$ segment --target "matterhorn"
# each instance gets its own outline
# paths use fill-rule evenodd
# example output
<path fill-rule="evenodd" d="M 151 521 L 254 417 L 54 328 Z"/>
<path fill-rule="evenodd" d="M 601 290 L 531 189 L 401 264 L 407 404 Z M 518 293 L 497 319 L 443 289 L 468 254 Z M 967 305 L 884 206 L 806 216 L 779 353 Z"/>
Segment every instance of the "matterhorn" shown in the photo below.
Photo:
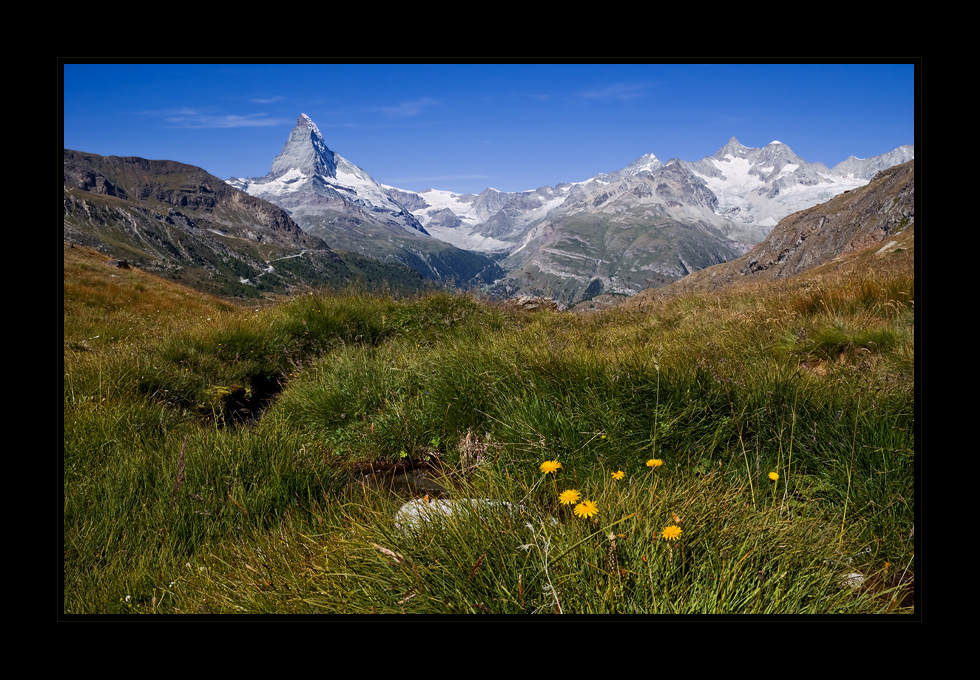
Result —
<path fill-rule="evenodd" d="M 458 249 L 430 236 L 412 213 L 387 195 L 384 188 L 365 171 L 328 148 L 316 124 L 305 114 L 301 114 L 282 151 L 273 161 L 271 171 L 263 177 L 246 179 L 230 178 L 227 183 L 242 191 L 266 200 L 286 210 L 302 230 L 320 237 L 334 250 L 355 252 L 389 262 L 399 262 L 413 268 L 426 278 L 445 280 L 451 279 L 461 284 L 491 283 L 504 274 L 489 256 Z"/>

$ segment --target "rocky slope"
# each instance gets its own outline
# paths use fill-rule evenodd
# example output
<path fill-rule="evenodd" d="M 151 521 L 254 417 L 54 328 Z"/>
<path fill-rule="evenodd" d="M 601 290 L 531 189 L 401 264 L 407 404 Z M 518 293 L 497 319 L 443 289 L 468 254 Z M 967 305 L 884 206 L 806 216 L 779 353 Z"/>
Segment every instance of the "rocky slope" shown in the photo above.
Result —
<path fill-rule="evenodd" d="M 173 161 L 162 161 L 131 157 L 108 157 L 65 149 L 63 164 L 64 193 L 63 232 L 65 242 L 90 246 L 138 267 L 219 295 L 250 297 L 272 291 L 284 292 L 304 285 L 339 285 L 359 278 L 362 272 L 328 247 L 321 239 L 303 231 L 281 208 L 261 199 L 244 194 L 199 168 Z M 394 276 L 422 282 L 413 272 L 392 270 Z"/>
<path fill-rule="evenodd" d="M 766 239 L 740 258 L 699 271 L 674 283 L 666 289 L 643 291 L 630 301 L 638 303 L 661 294 L 676 294 L 692 291 L 709 291 L 740 284 L 788 278 L 835 264 L 844 265 L 853 255 L 871 253 L 874 258 L 883 258 L 896 251 L 914 251 L 915 199 L 915 165 L 913 160 L 879 172 L 867 185 L 844 193 L 827 202 L 792 214 L 780 221 Z"/>

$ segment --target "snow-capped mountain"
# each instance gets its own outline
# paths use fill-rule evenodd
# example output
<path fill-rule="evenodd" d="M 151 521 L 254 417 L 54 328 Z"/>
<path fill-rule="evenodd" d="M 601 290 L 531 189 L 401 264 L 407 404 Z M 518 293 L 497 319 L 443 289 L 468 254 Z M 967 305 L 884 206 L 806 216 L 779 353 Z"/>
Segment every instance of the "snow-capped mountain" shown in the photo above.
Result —
<path fill-rule="evenodd" d="M 426 233 L 413 215 L 389 197 L 384 188 L 366 172 L 327 147 L 321 134 L 314 122 L 305 114 L 301 114 L 282 152 L 274 159 L 270 173 L 263 177 L 251 179 L 229 179 L 228 183 L 242 191 L 269 201 L 289 210 L 295 219 L 300 216 L 334 213 L 339 206 L 356 215 L 357 210 L 345 205 L 356 206 L 382 222 L 409 230 Z M 309 200 L 312 195 L 323 200 Z"/>
<path fill-rule="evenodd" d="M 820 163 L 808 163 L 794 154 L 787 144 L 775 141 L 760 149 L 742 146 L 735 137 L 713 155 L 694 162 L 673 159 L 667 163 L 679 163 L 701 181 L 718 201 L 712 211 L 720 220 L 717 225 L 738 242 L 751 245 L 761 241 L 779 220 L 792 213 L 826 201 L 842 193 L 864 185 L 879 171 L 914 159 L 914 146 L 908 145 L 869 159 L 849 158 L 831 169 Z M 598 174 L 585 181 L 507 194 L 488 189 L 479 195 L 450 193 L 431 189 L 420 193 L 403 192 L 402 204 L 410 196 L 418 202 L 410 209 L 423 226 L 437 237 L 465 248 L 486 251 L 514 250 L 521 246 L 521 239 L 500 240 L 504 232 L 523 235 L 522 226 L 528 227 L 546 211 L 571 203 L 593 202 L 604 194 L 617 193 L 617 186 L 628 180 L 662 171 L 665 166 L 653 153 L 645 155 L 616 172 Z M 494 203 L 484 199 L 488 191 L 496 194 Z M 507 219 L 490 220 L 503 210 Z M 528 205 L 531 213 L 525 215 L 521 205 Z M 503 230 L 500 221 L 506 222 L 511 228 Z"/>
<path fill-rule="evenodd" d="M 840 195 L 826 202 L 787 216 L 777 224 L 766 238 L 745 255 L 735 260 L 694 273 L 671 286 L 669 294 L 680 295 L 696 291 L 704 292 L 718 290 L 740 282 L 753 281 L 768 281 L 790 277 L 834 263 L 840 268 L 849 255 L 874 247 L 871 261 L 881 262 L 902 252 L 914 253 L 915 197 L 915 170 L 913 160 L 879 171 L 867 185 Z M 650 290 L 637 294 L 635 304 L 660 296 L 658 291 Z"/>
<path fill-rule="evenodd" d="M 428 279 L 452 279 L 461 284 L 471 283 L 488 284 L 504 274 L 498 265 L 486 255 L 461 249 L 431 236 L 412 213 L 396 200 L 365 171 L 329 149 L 315 123 L 306 114 L 301 114 L 282 151 L 273 161 L 270 173 L 260 178 L 227 180 L 228 184 L 251 195 L 264 199 L 286 210 L 302 229 L 322 238 L 333 249 L 351 251 L 386 261 L 396 261 L 411 267 Z"/>
<path fill-rule="evenodd" d="M 913 146 L 904 146 L 872 159 L 860 160 L 852 157 L 831 169 L 820 163 L 808 163 L 794 154 L 786 144 L 775 140 L 761 149 L 742 146 L 734 137 L 714 155 L 687 165 L 719 199 L 718 214 L 747 226 L 745 242 L 760 242 L 780 220 L 791 213 L 825 202 L 842 193 L 865 185 L 879 171 L 915 158 Z"/>
<path fill-rule="evenodd" d="M 508 293 L 529 292 L 556 296 L 569 301 L 589 288 L 628 294 L 652 285 L 664 285 L 697 269 L 737 257 L 765 238 L 780 219 L 867 184 L 877 171 L 914 159 L 914 148 L 909 145 L 870 159 L 850 158 L 831 169 L 820 163 L 807 163 L 782 142 L 775 141 L 760 149 L 746 147 L 733 138 L 715 154 L 694 162 L 672 159 L 664 163 L 649 153 L 616 172 L 596 175 L 585 181 L 508 194 L 489 189 L 476 196 L 429 190 L 421 193 L 399 192 L 399 202 L 408 206 L 429 233 L 464 249 L 508 253 L 501 263 L 509 274 L 499 287 Z"/>
<path fill-rule="evenodd" d="M 489 188 L 478 194 L 461 194 L 432 189 L 417 193 L 378 184 L 368 173 L 329 149 L 313 121 L 303 114 L 266 177 L 228 180 L 231 185 L 286 209 L 303 229 L 321 237 L 333 248 L 403 262 L 429 277 L 498 284 L 495 288 L 505 294 L 533 292 L 573 302 L 599 291 L 631 294 L 645 287 L 664 285 L 693 271 L 738 257 L 765 238 L 780 219 L 866 184 L 876 172 L 915 158 L 912 145 L 869 159 L 850 158 L 831 169 L 799 158 L 786 144 L 775 141 L 762 148 L 743 147 L 734 137 L 713 155 L 694 162 L 675 159 L 663 162 L 650 152 L 618 171 L 598 174 L 586 180 L 509 193 Z"/>

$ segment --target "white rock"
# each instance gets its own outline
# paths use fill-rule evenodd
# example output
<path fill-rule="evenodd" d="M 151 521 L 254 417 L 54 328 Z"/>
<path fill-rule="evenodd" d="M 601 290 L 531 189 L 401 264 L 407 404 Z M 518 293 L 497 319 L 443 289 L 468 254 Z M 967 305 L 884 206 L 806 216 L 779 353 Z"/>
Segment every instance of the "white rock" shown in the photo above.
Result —
<path fill-rule="evenodd" d="M 488 499 L 466 498 L 462 499 L 415 499 L 404 504 L 397 512 L 394 519 L 395 526 L 399 531 L 406 533 L 413 529 L 420 528 L 447 519 L 460 512 L 476 512 L 483 516 L 490 512 L 496 512 L 502 509 L 508 512 L 512 512 L 515 506 L 507 502 Z M 523 511 L 523 506 L 516 506 L 518 510 Z"/>

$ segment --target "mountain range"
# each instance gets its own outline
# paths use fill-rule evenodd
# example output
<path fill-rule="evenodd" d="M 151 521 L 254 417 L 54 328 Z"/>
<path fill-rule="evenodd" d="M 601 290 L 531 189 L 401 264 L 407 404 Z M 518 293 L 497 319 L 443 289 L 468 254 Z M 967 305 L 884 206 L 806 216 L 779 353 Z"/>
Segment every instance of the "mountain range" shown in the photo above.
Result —
<path fill-rule="evenodd" d="M 627 304 L 641 306 L 652 298 L 662 295 L 677 295 L 694 292 L 704 293 L 747 283 L 763 283 L 828 270 L 845 272 L 850 268 L 859 267 L 864 270 L 888 266 L 888 260 L 915 253 L 915 162 L 908 161 L 879 171 L 867 185 L 843 193 L 826 202 L 794 213 L 781 220 L 768 236 L 740 258 L 690 274 L 666 289 L 647 289 L 632 297 Z"/>
<path fill-rule="evenodd" d="M 849 158 L 833 168 L 805 162 L 779 141 L 759 149 L 742 146 L 734 137 L 714 154 L 693 162 L 671 159 L 664 163 L 649 152 L 615 173 L 600 173 L 584 181 L 509 193 L 489 188 L 476 195 L 434 190 L 413 192 L 379 184 L 367 172 L 328 148 L 313 120 L 302 114 L 267 176 L 223 181 L 196 167 L 177 162 L 103 156 L 64 150 L 64 240 L 89 245 L 140 266 L 223 295 L 249 296 L 301 286 L 387 280 L 411 289 L 428 280 L 481 288 L 498 297 L 532 294 L 572 305 L 604 293 L 632 295 L 643 289 L 662 287 L 707 267 L 736 260 L 766 239 L 782 219 L 866 185 L 876 173 L 915 159 L 911 145 L 868 159 Z"/>
<path fill-rule="evenodd" d="M 904 146 L 871 159 L 849 158 L 833 168 L 799 159 L 786 144 L 775 141 L 760 149 L 742 146 L 734 137 L 713 155 L 694 162 L 672 159 L 664 163 L 649 153 L 616 172 L 596 175 L 584 181 L 509 193 L 489 188 L 478 194 L 460 194 L 433 189 L 417 193 L 379 184 L 368 173 L 329 149 L 314 122 L 302 113 L 269 174 L 261 178 L 228 180 L 230 185 L 284 207 L 305 231 L 321 236 L 328 243 L 377 258 L 400 261 L 428 276 L 452 271 L 458 280 L 485 284 L 494 295 L 536 294 L 572 304 L 600 293 L 633 294 L 645 288 L 663 286 L 705 267 L 735 259 L 765 238 L 781 218 L 868 183 L 877 171 L 914 159 L 914 146 Z M 462 252 L 487 257 L 459 267 Z"/>
<path fill-rule="evenodd" d="M 761 149 L 744 147 L 734 137 L 715 154 L 695 162 L 672 159 L 664 163 L 649 153 L 615 173 L 597 175 L 583 182 L 546 187 L 517 194 L 502 194 L 489 189 L 478 195 L 455 195 L 431 190 L 417 194 L 427 206 L 412 209 L 428 232 L 462 247 L 507 253 L 500 263 L 509 274 L 494 287 L 503 294 L 534 293 L 572 303 L 600 292 L 631 295 L 644 288 L 664 286 L 702 268 L 737 258 L 766 237 L 781 218 L 867 184 L 877 171 L 914 159 L 914 147 L 905 146 L 877 157 L 862 160 L 852 157 L 831 169 L 799 159 L 787 145 L 775 141 Z"/>

